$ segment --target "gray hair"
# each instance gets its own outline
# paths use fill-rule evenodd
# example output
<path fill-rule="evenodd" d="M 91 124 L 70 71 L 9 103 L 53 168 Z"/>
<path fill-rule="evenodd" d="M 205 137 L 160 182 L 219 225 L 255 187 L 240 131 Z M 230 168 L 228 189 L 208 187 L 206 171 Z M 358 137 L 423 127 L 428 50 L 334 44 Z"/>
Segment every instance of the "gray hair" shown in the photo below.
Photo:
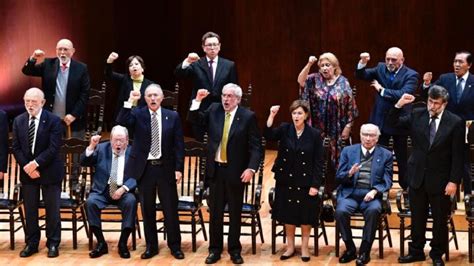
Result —
<path fill-rule="evenodd" d="M 367 130 L 374 129 L 376 129 L 377 136 L 378 138 L 381 134 L 379 127 L 377 125 L 369 123 L 365 123 L 367 124 L 363 124 L 360 129 L 360 132 Z"/>
<path fill-rule="evenodd" d="M 429 89 L 428 93 L 428 97 L 432 99 L 440 99 L 440 97 L 443 101 L 444 102 L 448 102 L 449 98 L 449 94 L 447 90 L 443 87 L 438 85 L 434 85 Z"/>
<path fill-rule="evenodd" d="M 236 84 L 232 83 L 229 83 L 223 86 L 222 92 L 229 90 L 236 96 L 240 99 L 242 96 L 242 91 L 241 87 Z"/>
<path fill-rule="evenodd" d="M 151 83 L 153 84 L 148 85 L 145 90 L 145 95 L 146 95 L 148 90 L 152 88 L 157 88 L 158 90 L 158 95 L 161 95 L 159 96 L 164 97 L 163 91 L 160 85 L 155 83 Z"/>
<path fill-rule="evenodd" d="M 121 133 L 125 134 L 127 139 L 129 138 L 128 132 L 127 128 L 119 125 L 117 125 L 113 127 L 111 131 L 110 138 L 111 138 L 116 134 Z"/>
<path fill-rule="evenodd" d="M 44 92 L 40 89 L 36 87 L 32 87 L 25 92 L 24 96 L 28 95 L 36 97 L 38 97 L 42 100 L 46 99 L 45 98 Z"/>

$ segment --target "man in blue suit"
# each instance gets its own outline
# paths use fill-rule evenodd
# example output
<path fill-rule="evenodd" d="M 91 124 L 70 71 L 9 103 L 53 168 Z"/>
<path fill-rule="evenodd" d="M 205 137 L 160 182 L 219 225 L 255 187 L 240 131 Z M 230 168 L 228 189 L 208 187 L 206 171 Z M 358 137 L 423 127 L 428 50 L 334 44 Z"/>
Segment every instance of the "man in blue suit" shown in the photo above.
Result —
<path fill-rule="evenodd" d="M 7 170 L 8 152 L 8 135 L 9 131 L 8 122 L 8 117 L 6 113 L 2 110 L 0 110 L 0 180 L 3 179 L 4 174 Z"/>
<path fill-rule="evenodd" d="M 237 72 L 234 62 L 219 56 L 218 56 L 221 47 L 220 36 L 213 32 L 207 32 L 202 37 L 202 48 L 206 56 L 200 58 L 196 53 L 190 53 L 186 59 L 176 67 L 175 74 L 177 78 L 192 78 L 193 82 L 193 88 L 190 100 L 195 99 L 198 90 L 203 88 L 209 91 L 210 95 L 204 99 L 199 109 L 202 111 L 206 110 L 214 102 L 220 103 L 223 86 L 229 83 L 233 83 L 237 84 Z M 202 141 L 204 136 L 205 128 L 195 123 L 193 125 L 193 132 L 196 139 Z"/>
<path fill-rule="evenodd" d="M 181 180 L 184 167 L 184 141 L 180 118 L 177 112 L 161 108 L 161 103 L 164 97 L 161 87 L 157 84 L 150 84 L 145 91 L 145 99 L 147 106 L 139 107 L 132 109 L 132 103 L 140 99 L 140 91 L 131 91 L 129 99 L 119 113 L 117 123 L 133 130 L 134 134 L 134 142 L 131 149 L 130 156 L 125 167 L 125 176 L 133 177 L 137 180 L 144 224 L 146 245 L 146 251 L 141 255 L 141 259 L 148 259 L 158 254 L 158 245 L 156 221 L 156 194 L 158 189 L 158 197 L 163 207 L 168 243 L 172 255 L 177 259 L 183 259 L 184 255 L 181 249 L 181 241 L 178 211 L 178 204 L 177 185 Z"/>
<path fill-rule="evenodd" d="M 380 62 L 375 68 L 366 68 L 367 64 L 371 56 L 367 53 L 361 53 L 360 58 L 355 74 L 358 79 L 371 81 L 371 86 L 376 89 L 375 103 L 370 116 L 369 122 L 378 126 L 382 134 L 378 143 L 388 147 L 390 137 L 393 137 L 394 143 L 394 151 L 397 159 L 399 172 L 398 177 L 400 186 L 405 190 L 408 186 L 406 179 L 407 163 L 407 141 L 408 131 L 403 129 L 398 129 L 385 122 L 388 113 L 391 108 L 405 92 L 411 94 L 416 90 L 419 79 L 418 73 L 404 65 L 404 60 L 403 51 L 397 47 L 393 47 L 388 49 L 386 53 L 385 62 Z M 410 105 L 404 108 L 403 112 L 406 113 L 410 111 L 411 107 Z"/>
<path fill-rule="evenodd" d="M 392 166 L 393 160 L 391 152 L 381 147 L 376 145 L 380 135 L 379 129 L 376 125 L 370 124 L 363 124 L 360 131 L 361 144 L 357 144 L 346 147 L 341 153 L 339 167 L 336 174 L 336 182 L 340 184 L 338 188 L 337 205 L 335 213 L 335 217 L 343 240 L 346 246 L 346 250 L 338 261 L 341 263 L 348 263 L 356 258 L 356 248 L 352 239 L 352 235 L 350 225 L 350 217 L 355 211 L 359 211 L 363 213 L 365 222 L 361 244 L 355 265 L 360 265 L 367 264 L 370 260 L 370 252 L 372 244 L 374 240 L 378 222 L 382 209 L 381 195 L 392 187 L 392 175 L 393 171 Z"/>
<path fill-rule="evenodd" d="M 446 109 L 459 116 L 465 122 L 469 120 L 474 120 L 474 75 L 469 72 L 470 68 L 472 65 L 472 54 L 467 51 L 456 52 L 453 64 L 454 72 L 442 74 L 437 81 L 432 84 L 432 73 L 430 72 L 425 73 L 423 77 L 424 82 L 422 87 L 423 91 L 422 95 L 426 95 L 429 89 L 433 84 L 442 86 L 448 91 L 450 98 L 447 104 Z M 463 174 L 464 192 L 466 194 L 472 194 L 472 178 L 470 174 L 469 144 L 466 143 L 464 149 L 464 170 Z M 428 96 L 424 96 L 426 100 Z"/>
<path fill-rule="evenodd" d="M 108 247 L 102 232 L 100 215 L 102 210 L 109 205 L 117 205 L 122 212 L 122 230 L 118 246 L 118 252 L 121 258 L 130 258 L 130 254 L 127 246 L 128 238 L 134 227 L 137 206 L 135 196 L 131 193 L 127 193 L 134 190 L 137 184 L 135 178 L 128 176 L 124 176 L 125 163 L 129 156 L 130 152 L 128 148 L 128 132 L 126 128 L 118 125 L 112 128 L 110 140 L 99 144 L 101 136 L 98 135 L 91 137 L 90 144 L 81 156 L 80 160 L 81 165 L 94 167 L 95 171 L 92 181 L 92 190 L 86 202 L 87 216 L 92 233 L 96 236 L 98 243 L 95 249 L 88 254 L 92 258 L 96 258 L 108 253 Z"/>
<path fill-rule="evenodd" d="M 20 257 L 28 257 L 38 252 L 38 247 L 40 239 L 40 228 L 38 222 L 38 208 L 41 189 L 46 211 L 46 232 L 48 252 L 48 257 L 57 257 L 59 253 L 58 248 L 61 238 L 60 202 L 61 184 L 64 174 L 64 162 L 60 154 L 64 130 L 60 118 L 43 108 L 45 101 L 44 94 L 39 88 L 30 88 L 25 92 L 24 99 L 26 111 L 15 118 L 13 125 L 13 152 L 16 160 L 21 167 L 20 177 L 24 202 L 26 223 L 25 234 L 26 247 L 20 253 Z"/>

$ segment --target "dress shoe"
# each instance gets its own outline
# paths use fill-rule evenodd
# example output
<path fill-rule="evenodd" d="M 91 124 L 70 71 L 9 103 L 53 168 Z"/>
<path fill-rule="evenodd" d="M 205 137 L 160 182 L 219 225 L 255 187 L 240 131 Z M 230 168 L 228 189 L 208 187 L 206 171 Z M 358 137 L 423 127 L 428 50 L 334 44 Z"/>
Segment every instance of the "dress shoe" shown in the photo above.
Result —
<path fill-rule="evenodd" d="M 286 260 L 294 256 L 295 254 L 294 250 L 293 253 L 289 255 L 282 255 L 280 256 L 280 260 Z"/>
<path fill-rule="evenodd" d="M 205 261 L 206 264 L 213 264 L 220 260 L 221 257 L 220 254 L 211 252 L 207 257 Z"/>
<path fill-rule="evenodd" d="M 129 249 L 128 251 L 128 246 L 125 244 L 119 243 L 118 246 L 118 253 L 121 258 L 126 258 L 126 259 L 131 257 L 130 254 Z"/>
<path fill-rule="evenodd" d="M 26 245 L 24 249 L 20 252 L 20 257 L 29 257 L 35 253 L 39 252 L 37 247 L 34 247 L 30 245 Z"/>
<path fill-rule="evenodd" d="M 302 256 L 301 259 L 303 262 L 309 262 L 310 261 L 310 257 L 306 257 Z"/>
<path fill-rule="evenodd" d="M 58 257 L 59 255 L 59 251 L 57 246 L 53 246 L 49 247 L 49 248 L 47 256 L 50 258 Z"/>
<path fill-rule="evenodd" d="M 185 258 L 184 254 L 181 250 L 177 249 L 179 250 L 172 251 L 171 254 L 173 255 L 175 259 L 179 259 L 180 260 Z"/>
<path fill-rule="evenodd" d="M 444 266 L 445 264 L 441 257 L 436 257 L 438 258 L 432 258 L 433 265 L 436 266 Z"/>
<path fill-rule="evenodd" d="M 354 260 L 357 256 L 356 257 L 356 252 L 353 250 L 346 250 L 339 259 L 339 263 L 348 263 Z"/>
<path fill-rule="evenodd" d="M 416 256 L 411 254 L 408 254 L 408 255 L 401 257 L 398 258 L 398 262 L 401 263 L 410 263 L 418 261 L 425 261 L 425 259 L 426 259 L 424 255 L 420 255 Z"/>
<path fill-rule="evenodd" d="M 141 259 L 149 259 L 158 254 L 158 251 L 156 250 L 146 249 L 146 251 L 145 252 L 141 254 Z"/>
<path fill-rule="evenodd" d="M 241 255 L 239 254 L 241 253 L 233 253 L 235 254 L 230 254 L 231 260 L 234 264 L 243 264 L 244 262 L 244 261 Z"/>
<path fill-rule="evenodd" d="M 103 255 L 108 253 L 108 247 L 106 242 L 99 242 L 96 247 L 96 248 L 92 250 L 89 254 L 90 258 L 97 258 Z"/>
<path fill-rule="evenodd" d="M 368 252 L 364 252 L 360 254 L 359 255 L 356 260 L 356 265 L 360 266 L 368 264 L 370 261 L 370 253 Z"/>

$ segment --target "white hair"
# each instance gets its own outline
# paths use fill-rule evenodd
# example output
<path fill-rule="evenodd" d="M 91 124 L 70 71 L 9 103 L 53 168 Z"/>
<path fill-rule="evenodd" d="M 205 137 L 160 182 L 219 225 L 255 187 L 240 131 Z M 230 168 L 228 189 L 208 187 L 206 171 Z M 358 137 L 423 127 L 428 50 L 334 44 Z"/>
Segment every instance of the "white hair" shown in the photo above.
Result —
<path fill-rule="evenodd" d="M 233 94 L 239 98 L 243 97 L 242 96 L 242 91 L 241 87 L 236 84 L 233 83 L 229 83 L 223 86 L 222 92 L 227 91 L 225 90 L 230 90 Z"/>

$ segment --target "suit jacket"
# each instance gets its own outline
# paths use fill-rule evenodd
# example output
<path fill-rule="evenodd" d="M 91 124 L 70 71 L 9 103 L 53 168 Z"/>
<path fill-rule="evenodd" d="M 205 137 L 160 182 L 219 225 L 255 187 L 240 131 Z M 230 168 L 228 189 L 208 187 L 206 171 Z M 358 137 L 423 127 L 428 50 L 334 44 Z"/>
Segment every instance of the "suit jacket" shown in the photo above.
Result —
<path fill-rule="evenodd" d="M 64 131 L 62 124 L 61 119 L 47 110 L 43 109 L 40 119 L 36 135 L 35 149 L 34 154 L 31 154 L 28 138 L 29 116 L 27 112 L 22 113 L 14 119 L 13 126 L 13 152 L 16 160 L 21 167 L 20 178 L 20 182 L 25 183 L 54 184 L 61 182 L 64 176 L 64 162 L 60 154 L 60 149 L 62 145 L 62 138 Z M 24 172 L 23 167 L 32 160 L 36 160 L 39 166 L 37 169 L 40 173 L 40 178 L 36 179 L 32 179 Z"/>
<path fill-rule="evenodd" d="M 279 141 L 278 154 L 272 170 L 275 174 L 275 178 L 278 184 L 285 185 L 293 185 L 301 187 L 312 187 L 319 188 L 322 181 L 322 173 L 323 149 L 320 131 L 310 126 L 306 125 L 304 130 L 298 142 L 295 126 L 289 123 L 282 123 L 279 127 L 271 129 L 265 126 L 264 135 L 267 140 Z"/>
<path fill-rule="evenodd" d="M 233 174 L 227 178 L 232 182 L 240 184 L 241 182 L 240 177 L 244 170 L 248 168 L 258 170 L 259 164 L 263 154 L 261 143 L 261 138 L 256 119 L 255 113 L 245 108 L 238 107 L 232 122 L 229 132 L 227 147 L 227 151 L 228 167 Z M 213 179 L 215 170 L 215 159 L 216 153 L 222 138 L 225 112 L 221 103 L 212 103 L 207 110 L 203 112 L 198 110 L 190 111 L 188 118 L 191 122 L 199 124 L 205 127 L 208 133 L 207 165 L 206 172 L 208 178 Z"/>
<path fill-rule="evenodd" d="M 450 96 L 446 109 L 461 117 L 464 121 L 469 120 L 474 120 L 474 75 L 470 73 L 465 83 L 465 86 L 459 102 L 457 101 L 456 86 L 457 78 L 454 73 L 445 73 L 447 74 L 442 74 L 439 78 L 434 84 L 442 86 L 447 89 Z"/>
<path fill-rule="evenodd" d="M 71 60 L 67 85 L 66 100 L 66 114 L 70 114 L 77 118 L 71 125 L 72 131 L 78 131 L 84 129 L 85 125 L 85 114 L 89 96 L 90 82 L 87 65 L 79 61 Z M 45 94 L 46 103 L 44 108 L 52 112 L 56 88 L 56 81 L 59 70 L 59 58 L 47 58 L 41 63 L 36 65 L 36 60 L 32 60 L 28 59 L 22 70 L 25 75 L 32 76 L 42 77 L 42 89 Z"/>
<path fill-rule="evenodd" d="M 128 100 L 130 93 L 133 89 L 133 81 L 129 75 L 127 75 L 115 72 L 112 69 L 112 64 L 106 64 L 105 71 L 105 76 L 109 79 L 113 80 L 117 82 L 119 87 L 118 102 L 116 116 L 120 110 L 120 109 L 123 104 L 123 102 Z M 145 90 L 149 85 L 154 83 L 156 83 L 152 81 L 144 78 L 142 84 L 140 88 L 141 97 L 139 101 L 137 106 L 146 106 L 146 101 L 144 100 Z"/>
<path fill-rule="evenodd" d="M 427 108 L 417 108 L 411 113 L 404 116 L 400 116 L 400 110 L 394 107 L 390 111 L 388 119 L 391 124 L 409 129 L 412 140 L 412 151 L 408 161 L 407 174 L 409 186 L 416 189 L 422 186 L 423 182 L 428 192 L 435 193 L 443 193 L 448 182 L 452 182 L 458 184 L 463 173 L 463 164 L 464 130 L 465 126 L 461 118 L 445 109 L 442 116 L 432 145 L 429 144 L 430 118 Z"/>
<path fill-rule="evenodd" d="M 5 172 L 7 171 L 8 151 L 8 135 L 9 131 L 8 118 L 7 114 L 4 111 L 0 110 L 0 172 L 6 173 Z"/>
<path fill-rule="evenodd" d="M 214 82 L 212 84 L 212 78 L 207 61 L 206 57 L 202 57 L 197 61 L 191 64 L 188 68 L 182 69 L 182 62 L 175 68 L 175 75 L 179 78 L 192 77 L 193 83 L 193 88 L 191 96 L 191 101 L 194 99 L 199 89 L 204 88 L 210 92 L 210 95 L 203 100 L 200 107 L 200 110 L 206 110 L 212 102 L 221 102 L 221 94 L 223 86 L 229 83 L 233 83 L 237 84 L 237 73 L 235 63 L 219 56 L 218 58 L 218 62 L 215 74 Z"/>
<path fill-rule="evenodd" d="M 361 144 L 353 144 L 355 145 L 348 146 L 344 148 L 341 154 L 339 162 L 339 167 L 336 174 L 336 181 L 339 185 L 338 190 L 338 197 L 347 198 L 356 188 L 357 180 L 359 176 L 360 172 L 356 172 L 352 177 L 349 177 L 349 172 L 352 166 L 356 163 L 360 163 L 361 159 Z M 370 176 L 370 186 L 378 191 L 377 195 L 379 196 L 384 192 L 388 191 L 392 186 L 393 162 L 393 157 L 391 152 L 378 145 L 374 148 Z"/>
<path fill-rule="evenodd" d="M 389 124 L 385 123 L 385 119 L 390 109 L 401 97 L 405 93 L 413 94 L 417 87 L 419 79 L 419 74 L 405 65 L 400 68 L 393 81 L 390 81 L 390 74 L 386 67 L 385 63 L 381 62 L 374 68 L 366 68 L 356 69 L 355 74 L 357 78 L 368 81 L 377 80 L 384 89 L 384 96 L 381 96 L 380 93 L 376 93 L 374 106 L 370 115 L 369 122 L 378 126 L 383 133 L 394 135 L 407 135 L 409 131 L 402 129 L 393 127 Z M 411 109 L 411 105 L 407 105 L 403 110 L 404 114 L 409 113 Z"/>
<path fill-rule="evenodd" d="M 125 167 L 125 174 L 127 178 L 132 177 L 139 181 L 144 174 L 144 172 L 151 146 L 151 117 L 148 106 L 131 109 L 127 108 L 122 108 L 117 118 L 117 123 L 132 129 L 134 133 L 134 139 L 130 154 Z M 184 140 L 183 133 L 179 116 L 177 112 L 161 108 L 161 128 L 162 132 L 161 139 L 161 159 L 163 163 L 166 178 L 169 178 L 169 181 L 175 183 L 175 171 L 183 172 L 184 166 Z"/>
<path fill-rule="evenodd" d="M 111 171 L 112 157 L 112 147 L 110 141 L 99 143 L 92 155 L 91 154 L 88 158 L 83 151 L 80 157 L 80 162 L 82 166 L 88 166 L 95 168 L 94 178 L 93 176 L 92 192 L 103 194 L 107 186 Z M 123 183 L 130 191 L 135 189 L 137 184 L 136 180 L 132 177 L 127 176 L 123 175 Z M 130 151 L 130 147 L 127 147 L 125 155 L 125 161 L 127 161 L 129 157 Z"/>

